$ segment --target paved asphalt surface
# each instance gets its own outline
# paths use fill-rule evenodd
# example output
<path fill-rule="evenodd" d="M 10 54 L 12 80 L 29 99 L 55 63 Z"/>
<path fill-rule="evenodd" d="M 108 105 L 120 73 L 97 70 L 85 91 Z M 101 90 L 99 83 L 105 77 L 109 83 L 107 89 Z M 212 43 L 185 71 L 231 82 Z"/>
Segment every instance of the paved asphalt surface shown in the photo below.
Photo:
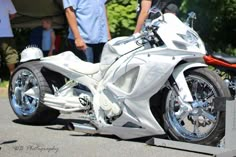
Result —
<path fill-rule="evenodd" d="M 198 153 L 187 152 L 176 150 L 151 146 L 146 145 L 143 140 L 135 141 L 126 141 L 120 140 L 115 137 L 99 136 L 88 136 L 84 134 L 71 131 L 66 131 L 62 129 L 66 123 L 68 119 L 75 120 L 76 118 L 76 114 L 70 115 L 61 115 L 56 122 L 50 125 L 44 126 L 32 126 L 21 124 L 11 109 L 7 98 L 0 98 L 0 157 L 34 157 L 40 156 L 45 157 L 49 156 L 70 157 L 131 157 L 198 157 L 205 157 L 208 155 L 196 154 Z"/>

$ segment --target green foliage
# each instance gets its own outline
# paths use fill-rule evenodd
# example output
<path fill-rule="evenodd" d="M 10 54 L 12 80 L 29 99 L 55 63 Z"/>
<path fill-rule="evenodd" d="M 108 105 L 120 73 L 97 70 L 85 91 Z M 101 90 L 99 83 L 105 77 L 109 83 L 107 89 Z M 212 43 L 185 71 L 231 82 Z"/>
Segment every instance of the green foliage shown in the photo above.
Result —
<path fill-rule="evenodd" d="M 231 54 L 236 56 L 236 0 L 182 0 L 181 10 L 180 15 L 181 19 L 185 19 L 188 12 L 193 11 L 197 13 L 198 18 L 195 22 L 195 26 L 194 29 L 197 30 L 200 35 L 206 44 L 208 46 L 215 51 L 219 51 Z M 137 0 L 109 0 L 107 4 L 107 10 L 109 21 L 110 28 L 113 38 L 119 36 L 131 35 L 135 29 L 136 21 L 136 14 Z M 29 34 L 31 30 L 27 29 L 28 30 L 20 29 L 16 29 L 15 32 L 16 41 L 18 50 L 21 50 L 27 45 Z"/>
<path fill-rule="evenodd" d="M 182 4 L 180 10 L 180 15 L 181 19 L 185 19 L 188 12 L 193 11 L 197 13 L 198 18 L 195 22 L 195 26 L 194 29 L 198 31 L 200 35 L 208 47 L 209 47 L 215 51 L 219 51 L 231 54 L 236 56 L 236 0 L 182 0 Z M 114 37 L 132 34 L 135 28 L 136 22 L 136 12 L 137 0 L 110 0 L 107 5 L 107 8 L 110 28 L 113 36 Z"/>
<path fill-rule="evenodd" d="M 135 0 L 110 0 L 107 5 L 107 12 L 109 21 L 110 29 L 111 32 L 113 37 L 121 36 L 124 35 L 128 35 L 132 34 L 135 28 L 136 20 L 136 11 L 137 1 Z"/>
<path fill-rule="evenodd" d="M 182 13 L 186 13 L 190 11 L 193 11 L 197 13 L 197 17 L 198 17 L 197 21 L 195 23 L 195 28 L 199 33 L 200 35 L 210 48 L 214 50 L 215 51 L 220 51 L 222 52 L 231 54 L 236 55 L 236 39 L 235 41 L 236 33 L 236 0 L 204 0 L 206 1 L 200 0 L 183 0 L 183 2 L 181 8 Z"/>
<path fill-rule="evenodd" d="M 4 88 L 8 87 L 9 83 L 9 81 L 3 81 L 1 82 L 0 83 L 0 88 Z"/>

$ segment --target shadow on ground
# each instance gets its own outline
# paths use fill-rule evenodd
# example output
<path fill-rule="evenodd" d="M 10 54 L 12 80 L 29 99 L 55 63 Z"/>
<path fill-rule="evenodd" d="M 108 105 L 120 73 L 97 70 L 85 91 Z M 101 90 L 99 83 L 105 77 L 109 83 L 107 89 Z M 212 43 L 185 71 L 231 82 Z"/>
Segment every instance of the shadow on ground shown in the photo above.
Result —
<path fill-rule="evenodd" d="M 59 118 L 49 124 L 45 125 L 34 125 L 27 123 L 26 123 L 21 120 L 17 119 L 13 120 L 13 122 L 19 124 L 23 125 L 36 126 L 45 126 L 46 129 L 48 129 L 56 131 L 69 131 L 70 129 L 69 127 L 68 129 L 68 124 L 71 123 L 77 123 L 81 124 L 88 123 L 88 121 L 81 120 L 77 119 L 65 119 Z M 71 136 L 78 137 L 100 137 L 117 140 L 118 141 L 124 141 L 137 142 L 144 143 L 148 140 L 152 138 L 153 137 L 144 137 L 135 139 L 127 140 L 123 140 L 118 137 L 114 135 L 107 135 L 93 134 L 95 135 L 87 134 L 76 134 L 76 132 L 74 131 L 70 131 L 73 133 L 69 135 Z M 160 135 L 162 136 L 156 136 L 156 137 L 164 139 L 168 139 L 169 138 L 165 135 Z M 60 126 L 55 126 L 58 125 Z"/>
<path fill-rule="evenodd" d="M 13 140 L 9 141 L 5 141 L 0 143 L 0 145 L 10 144 L 15 143 L 18 141 L 16 140 Z"/>
<path fill-rule="evenodd" d="M 87 123 L 87 121 L 76 119 L 67 119 L 57 118 L 56 120 L 51 122 L 47 124 L 36 124 L 28 123 L 20 119 L 16 119 L 11 122 L 13 122 L 17 124 L 32 126 L 47 126 L 62 125 L 64 126 L 72 122 L 73 123 L 80 123 L 84 124 L 82 123 Z M 52 127 L 45 127 L 50 129 Z M 58 130 L 60 130 L 59 128 Z"/>

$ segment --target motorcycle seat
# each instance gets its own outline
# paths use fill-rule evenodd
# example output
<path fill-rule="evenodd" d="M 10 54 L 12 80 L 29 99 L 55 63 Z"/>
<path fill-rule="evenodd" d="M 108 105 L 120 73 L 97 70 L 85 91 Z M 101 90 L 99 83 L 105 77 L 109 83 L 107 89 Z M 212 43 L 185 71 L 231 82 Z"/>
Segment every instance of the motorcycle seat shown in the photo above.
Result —
<path fill-rule="evenodd" d="M 99 64 L 95 64 L 83 61 L 84 60 L 78 60 L 77 64 L 76 62 L 74 63 L 70 63 L 68 64 L 68 68 L 77 72 L 80 73 L 88 75 L 92 75 L 99 72 L 100 68 L 100 64 L 98 63 Z"/>
<path fill-rule="evenodd" d="M 49 63 L 54 64 L 58 66 L 63 66 L 78 73 L 81 73 L 87 75 L 92 75 L 98 73 L 100 70 L 100 63 L 96 64 L 90 63 L 91 62 L 86 62 L 82 60 L 76 56 L 71 52 L 69 51 L 67 51 L 60 54 L 54 56 L 43 58 L 40 60 L 47 62 L 51 62 Z"/>
<path fill-rule="evenodd" d="M 213 56 L 211 57 L 221 60 L 230 64 L 236 64 L 236 57 L 225 54 L 218 53 L 214 53 L 210 55 Z"/>

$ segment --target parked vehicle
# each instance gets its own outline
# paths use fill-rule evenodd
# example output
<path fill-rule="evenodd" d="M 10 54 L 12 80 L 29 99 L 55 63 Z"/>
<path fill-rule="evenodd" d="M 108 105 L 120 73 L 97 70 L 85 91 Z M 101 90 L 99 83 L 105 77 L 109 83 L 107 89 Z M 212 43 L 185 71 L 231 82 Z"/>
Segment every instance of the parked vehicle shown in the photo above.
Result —
<path fill-rule="evenodd" d="M 94 64 L 85 62 L 76 57 L 72 52 L 67 52 L 54 56 L 41 59 L 37 61 L 28 61 L 35 59 L 29 55 L 41 53 L 39 49 L 30 47 L 22 52 L 23 60 L 28 62 L 21 64 L 16 70 L 12 76 L 9 88 L 9 97 L 11 106 L 16 115 L 24 122 L 32 124 L 46 124 L 54 120 L 59 116 L 60 112 L 82 112 L 80 119 L 87 120 L 86 124 L 71 123 L 71 127 L 75 130 L 92 134 L 110 134 L 115 135 L 123 139 L 129 139 L 167 134 L 174 140 L 211 145 L 218 143 L 224 135 L 225 117 L 225 112 L 215 110 L 215 105 L 212 100 L 216 97 L 225 97 L 229 96 L 229 92 L 224 82 L 216 73 L 209 70 L 206 64 L 202 63 L 206 51 L 203 42 L 194 30 L 182 22 L 173 14 L 167 13 L 147 23 L 143 32 L 129 37 L 122 37 L 116 38 L 110 41 L 105 45 L 100 64 Z M 160 12 L 153 9 L 152 13 Z"/>
<path fill-rule="evenodd" d="M 210 53 L 205 56 L 204 55 L 204 59 L 206 63 L 207 64 L 213 67 L 215 72 L 222 78 L 223 78 L 225 83 L 229 89 L 232 97 L 236 98 L 236 57 L 221 53 Z"/>

